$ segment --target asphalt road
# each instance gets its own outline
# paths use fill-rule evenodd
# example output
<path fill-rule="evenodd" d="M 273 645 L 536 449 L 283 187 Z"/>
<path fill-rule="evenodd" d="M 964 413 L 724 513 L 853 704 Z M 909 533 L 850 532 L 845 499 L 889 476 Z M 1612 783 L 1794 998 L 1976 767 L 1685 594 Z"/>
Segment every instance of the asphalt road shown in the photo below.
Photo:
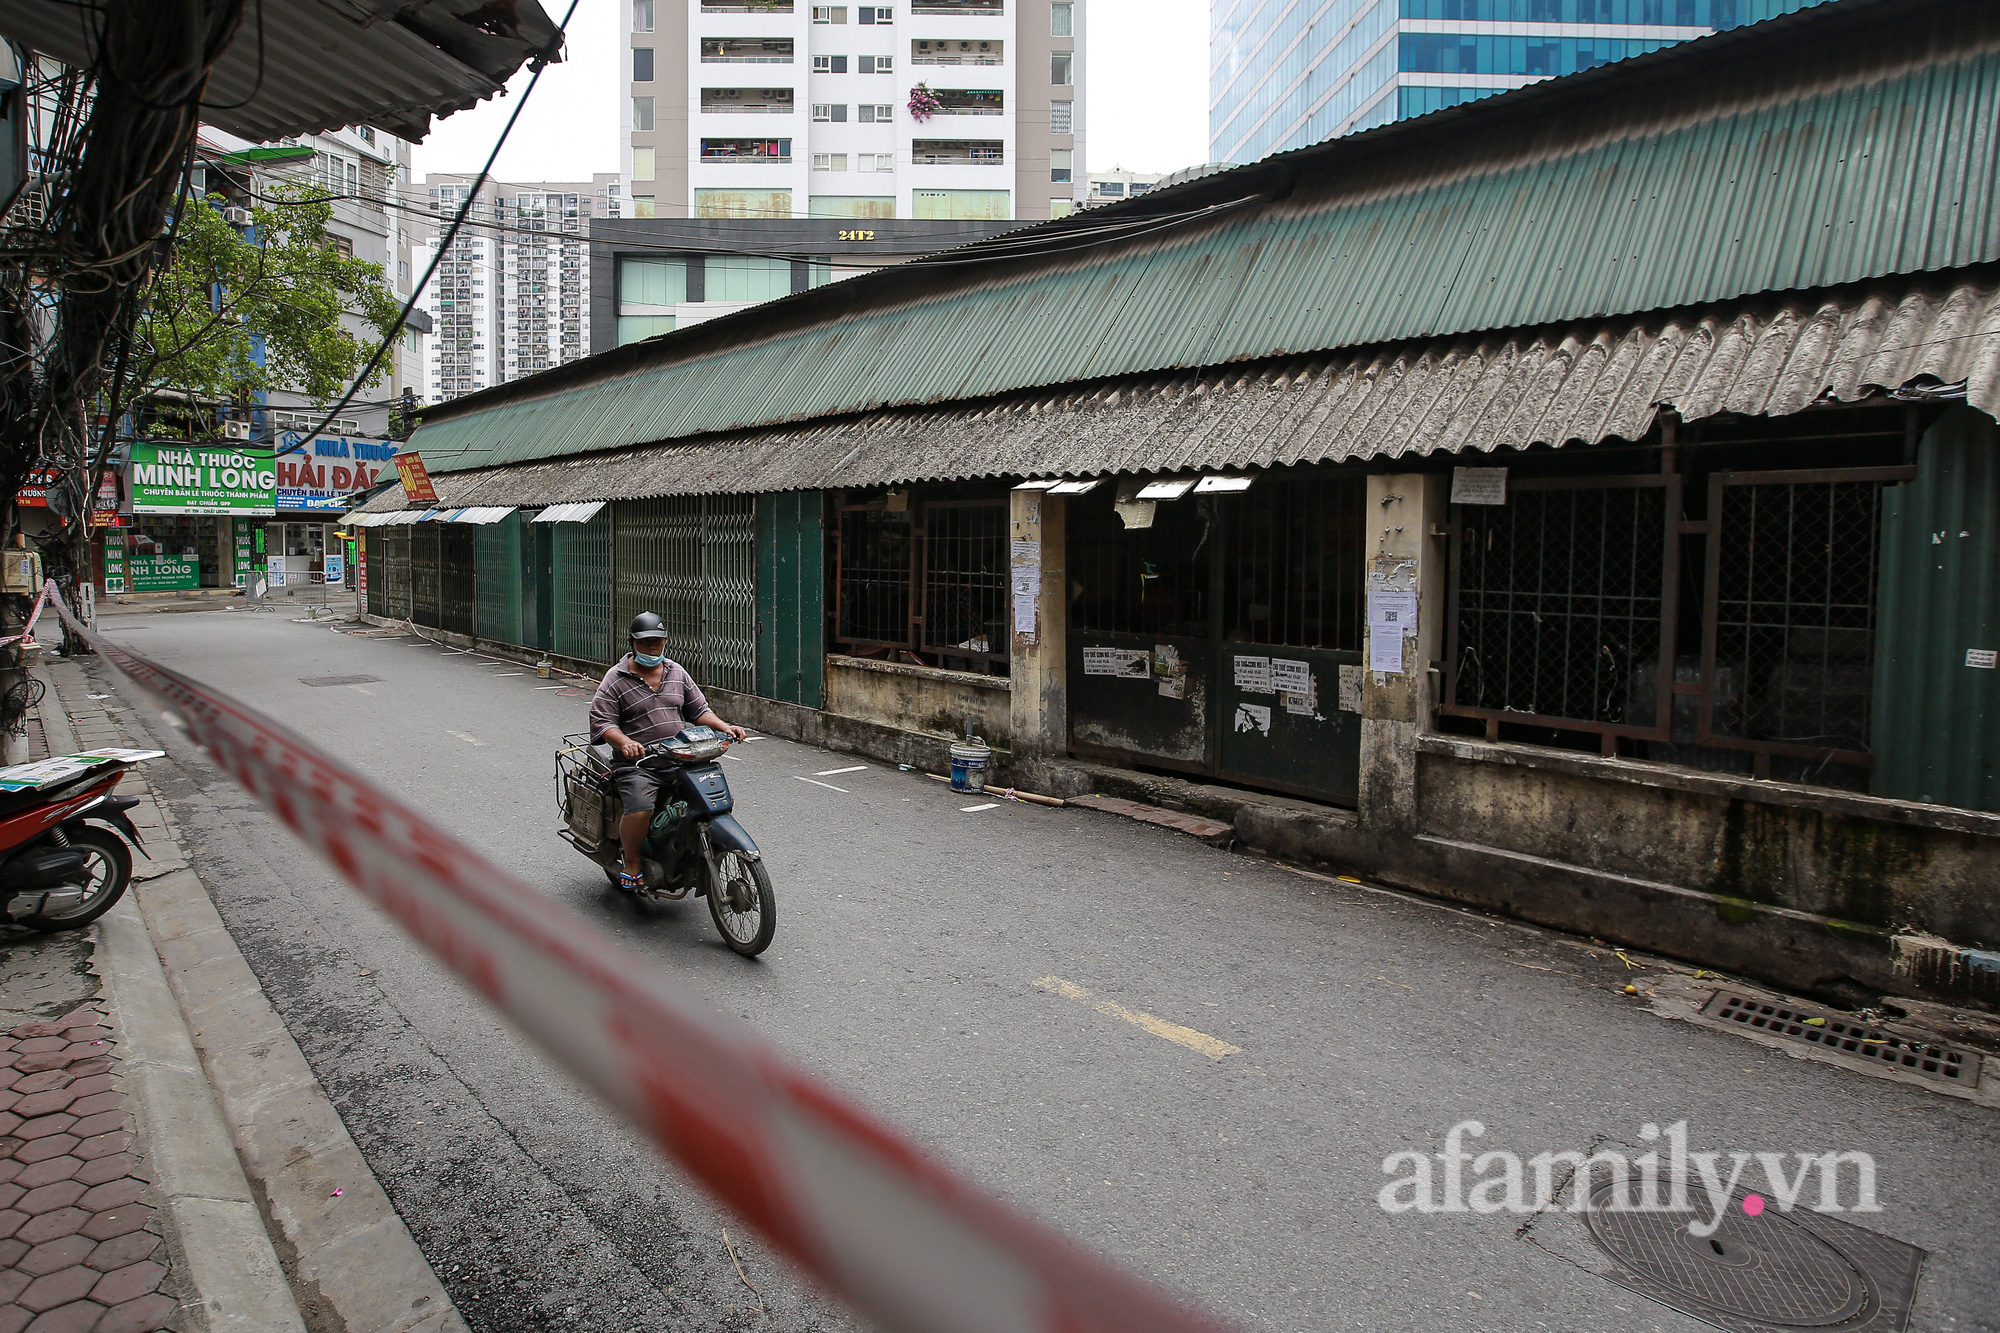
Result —
<path fill-rule="evenodd" d="M 313 739 L 757 1028 L 963 1170 L 1100 1251 L 1248 1329 L 1694 1330 L 1704 1327 L 1523 1240 L 1515 1214 L 1385 1212 L 1376 1202 L 1390 1153 L 1437 1152 L 1449 1127 L 1470 1117 L 1489 1127 L 1474 1147 L 1532 1154 L 1639 1141 L 1641 1124 L 1687 1120 L 1695 1148 L 1784 1152 L 1862 1149 L 1877 1159 L 1882 1212 L 1852 1220 L 1930 1251 L 1911 1328 L 2000 1330 L 2000 1122 L 1986 1110 L 1658 1018 L 1621 992 L 1625 965 L 1583 942 L 1302 874 L 1098 812 L 1007 804 L 981 811 L 925 777 L 765 737 L 726 761 L 741 818 L 765 850 L 780 902 L 776 943 L 755 963 L 723 950 L 699 900 L 642 915 L 616 899 L 598 870 L 558 839 L 551 769 L 558 736 L 583 728 L 588 692 L 551 690 L 531 672 L 405 639 L 350 637 L 282 611 L 106 616 L 111 636 L 225 690 Z M 845 1328 L 846 1315 L 807 1289 L 344 887 L 143 706 L 120 716 L 172 752 L 154 771 L 226 922 L 379 1176 L 474 1329 Z M 1100 998 L 1240 1049 L 1219 1059 L 1094 1006 Z M 307 687 L 301 677 L 379 676 L 360 686 Z M 720 1234 L 726 1224 L 757 1295 L 739 1278 Z M 1089 1001 L 1035 984 L 1048 977 L 1092 993 Z"/>

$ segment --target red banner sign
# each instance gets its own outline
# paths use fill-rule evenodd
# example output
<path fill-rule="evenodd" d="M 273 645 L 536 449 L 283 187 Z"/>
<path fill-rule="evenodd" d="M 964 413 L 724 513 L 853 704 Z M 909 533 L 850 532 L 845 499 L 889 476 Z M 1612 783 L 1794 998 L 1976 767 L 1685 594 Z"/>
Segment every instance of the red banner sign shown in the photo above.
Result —
<path fill-rule="evenodd" d="M 438 499 L 420 456 L 414 452 L 403 452 L 394 459 L 407 499 L 421 503 L 435 504 Z"/>

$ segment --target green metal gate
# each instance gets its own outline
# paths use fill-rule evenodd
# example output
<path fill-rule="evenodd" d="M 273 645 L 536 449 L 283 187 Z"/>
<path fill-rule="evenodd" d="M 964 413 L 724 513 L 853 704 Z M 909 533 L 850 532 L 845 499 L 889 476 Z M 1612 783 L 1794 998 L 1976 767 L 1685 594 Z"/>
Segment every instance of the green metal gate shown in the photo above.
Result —
<path fill-rule="evenodd" d="M 824 666 L 824 493 L 813 491 L 763 496 L 757 508 L 757 694 L 817 708 L 823 706 Z"/>
<path fill-rule="evenodd" d="M 438 529 L 439 559 L 439 624 L 444 630 L 470 637 L 475 633 L 475 535 L 473 525 L 438 522 L 433 525 Z"/>
<path fill-rule="evenodd" d="M 521 553 L 523 526 L 518 510 L 495 522 L 477 526 L 475 541 L 475 632 L 479 638 L 510 644 L 526 643 L 522 625 L 523 562 Z"/>
<path fill-rule="evenodd" d="M 362 557 L 365 563 L 366 608 L 369 615 L 387 616 L 387 596 L 385 563 L 385 537 L 381 528 L 372 526 L 362 530 Z"/>
<path fill-rule="evenodd" d="M 625 501 L 614 505 L 615 589 L 614 620 L 621 627 L 640 611 L 657 611 L 667 622 L 668 652 L 704 684 L 748 694 L 756 689 L 756 503 L 751 496 L 704 496 Z"/>
<path fill-rule="evenodd" d="M 412 619 L 411 556 L 410 526 L 392 525 L 373 530 L 383 533 L 383 593 L 385 601 L 385 615 L 392 619 L 406 621 Z"/>
<path fill-rule="evenodd" d="M 437 628 L 441 626 L 439 575 L 439 524 L 433 521 L 410 524 L 411 618 L 416 624 Z"/>
<path fill-rule="evenodd" d="M 544 525 L 551 528 L 552 646 L 555 653 L 582 661 L 608 663 L 619 657 L 618 638 L 614 637 L 612 623 L 612 513 L 609 504 L 586 523 L 561 522 Z"/>
<path fill-rule="evenodd" d="M 1873 793 L 1880 796 L 2000 812 L 2000 616 L 2000 425 L 1975 409 L 1957 406 L 1939 420 L 1921 437 L 1916 480 L 1886 489 L 1884 496 L 1873 703 Z"/>

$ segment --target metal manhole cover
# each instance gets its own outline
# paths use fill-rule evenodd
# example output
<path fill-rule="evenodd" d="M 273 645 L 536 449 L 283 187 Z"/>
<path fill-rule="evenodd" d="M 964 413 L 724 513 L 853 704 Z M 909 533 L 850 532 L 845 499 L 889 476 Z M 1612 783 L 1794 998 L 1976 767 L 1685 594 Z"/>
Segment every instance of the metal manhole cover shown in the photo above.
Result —
<path fill-rule="evenodd" d="M 1754 1218 L 1744 1213 L 1738 1192 L 1711 1238 L 1691 1235 L 1688 1212 L 1639 1209 L 1640 1181 L 1628 1178 L 1604 1182 L 1593 1190 L 1585 1221 L 1591 1241 L 1619 1266 L 1607 1276 L 1641 1294 L 1721 1328 L 1749 1333 L 1780 1329 L 1826 1329 L 1854 1333 L 1891 1333 L 1905 1326 L 1924 1252 L 1817 1213 L 1789 1214 L 1770 1207 Z M 1706 1195 L 1696 1182 L 1690 1190 L 1698 1202 Z"/>
<path fill-rule="evenodd" d="M 300 678 L 301 683 L 311 687 L 325 687 L 351 685 L 380 682 L 383 678 L 364 674 L 351 674 L 349 675 L 337 675 L 309 678 Z"/>
<path fill-rule="evenodd" d="M 1703 1014 L 1790 1041 L 1812 1045 L 1903 1070 L 1936 1082 L 1974 1088 L 1980 1082 L 1981 1056 L 1975 1051 L 1942 1043 L 1929 1042 L 1831 1014 L 1718 990 L 1702 1009 Z"/>

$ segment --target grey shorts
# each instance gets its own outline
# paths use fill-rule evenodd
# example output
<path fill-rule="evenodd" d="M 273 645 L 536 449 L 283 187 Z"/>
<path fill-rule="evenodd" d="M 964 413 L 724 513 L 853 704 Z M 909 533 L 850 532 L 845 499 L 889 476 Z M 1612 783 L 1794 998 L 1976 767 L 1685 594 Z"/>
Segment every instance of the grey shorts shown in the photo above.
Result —
<path fill-rule="evenodd" d="M 655 810 L 659 794 L 669 774 L 632 765 L 622 765 L 612 769 L 611 776 L 620 797 L 624 814 L 652 814 Z"/>

